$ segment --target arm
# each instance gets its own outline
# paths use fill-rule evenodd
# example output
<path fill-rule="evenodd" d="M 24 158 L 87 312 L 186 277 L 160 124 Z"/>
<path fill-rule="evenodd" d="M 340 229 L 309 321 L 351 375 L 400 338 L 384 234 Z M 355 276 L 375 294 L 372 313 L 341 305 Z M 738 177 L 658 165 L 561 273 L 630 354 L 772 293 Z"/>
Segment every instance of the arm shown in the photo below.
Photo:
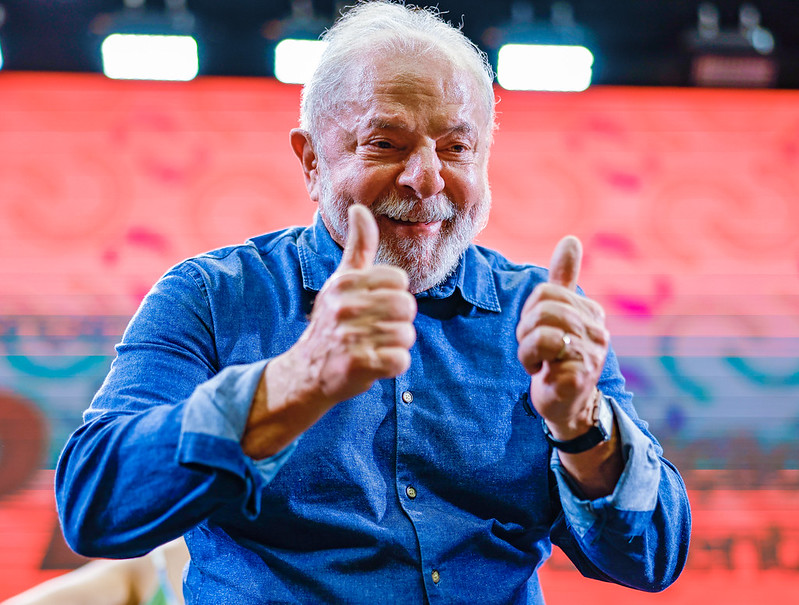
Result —
<path fill-rule="evenodd" d="M 610 346 L 601 306 L 575 292 L 582 250 L 576 238 L 564 238 L 553 253 L 549 282 L 538 286 L 525 303 L 518 327 L 519 359 L 531 375 L 532 401 L 556 439 L 566 441 L 584 434 L 591 428 L 596 391 L 613 399 L 615 421 L 610 439 L 580 453 L 571 454 L 555 450 L 551 461 L 564 514 L 557 520 L 551 536 L 585 575 L 651 591 L 662 590 L 676 579 L 685 564 L 690 526 L 690 512 L 684 485 L 676 470 L 662 458 L 662 449 L 637 418 Z"/>
<path fill-rule="evenodd" d="M 256 392 L 242 440 L 244 451 L 255 459 L 273 455 L 292 442 L 334 405 L 368 390 L 377 379 L 398 376 L 410 367 L 410 348 L 416 339 L 413 323 L 416 313 L 416 301 L 408 291 L 408 275 L 400 269 L 386 265 L 374 265 L 379 235 L 375 219 L 364 206 L 352 205 L 348 215 L 349 232 L 341 263 L 317 296 L 309 325 L 295 345 L 270 363 Z"/>
<path fill-rule="evenodd" d="M 127 329 L 112 368 L 85 416 L 85 423 L 69 438 L 56 469 L 56 502 L 65 537 L 72 548 L 88 557 L 136 557 L 182 534 L 225 504 L 237 504 L 249 514 L 256 504 L 252 493 L 263 480 L 255 464 L 242 455 L 238 443 L 249 404 L 266 362 L 217 370 L 211 315 L 195 269 L 184 265 L 168 273 L 149 293 Z"/>
<path fill-rule="evenodd" d="M 377 225 L 367 209 L 354 207 L 349 214 L 354 229 L 340 266 L 316 298 L 309 326 L 288 352 L 273 359 L 218 370 L 212 317 L 201 278 L 187 266 L 169 273 L 148 296 L 126 332 L 112 369 L 86 416 L 86 423 L 73 434 L 62 454 L 56 473 L 56 497 L 65 537 L 72 548 L 88 556 L 130 557 L 138 555 L 185 532 L 223 506 L 237 505 L 245 517 L 252 519 L 260 514 L 260 493 L 291 453 L 298 436 L 338 402 L 368 389 L 375 379 L 401 374 L 410 362 L 409 349 L 414 340 L 415 299 L 407 292 L 407 276 L 397 268 L 372 265 L 377 243 Z"/>
<path fill-rule="evenodd" d="M 624 465 L 622 473 L 611 493 L 604 497 L 591 499 L 584 493 L 561 463 L 560 454 L 554 450 L 551 460 L 562 512 L 552 531 L 552 541 L 561 547 L 584 575 L 648 591 L 662 591 L 678 577 L 686 562 L 689 544 L 691 520 L 689 503 L 682 479 L 673 465 L 662 457 L 662 449 L 635 412 L 630 395 L 625 389 L 615 356 L 611 350 L 600 384 L 601 390 L 611 396 L 617 430 L 623 453 Z"/>
<path fill-rule="evenodd" d="M 40 584 L 4 602 L 3 605 L 137 605 L 153 595 L 158 587 L 157 567 L 154 561 L 155 551 L 147 556 L 117 561 L 109 560 L 92 561 L 73 571 Z M 189 558 L 184 540 L 180 539 L 163 546 L 158 549 L 166 559 L 167 572 L 176 595 L 181 595 L 180 587 L 182 571 Z"/>

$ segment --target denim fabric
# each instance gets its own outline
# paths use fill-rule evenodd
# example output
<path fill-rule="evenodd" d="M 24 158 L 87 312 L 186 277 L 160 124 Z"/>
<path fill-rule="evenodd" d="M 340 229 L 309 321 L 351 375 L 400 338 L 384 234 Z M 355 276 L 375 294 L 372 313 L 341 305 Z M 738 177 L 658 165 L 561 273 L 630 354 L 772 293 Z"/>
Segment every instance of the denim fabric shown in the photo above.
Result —
<path fill-rule="evenodd" d="M 268 360 L 290 348 L 304 330 L 314 297 L 336 267 L 342 254 L 318 218 L 311 227 L 288 229 L 190 259 L 170 270 L 152 289 L 127 328 L 111 371 L 63 452 L 56 473 L 57 507 L 70 546 L 89 556 L 124 557 L 138 555 L 185 532 L 192 558 L 183 587 L 188 603 L 543 603 L 536 571 L 557 543 L 586 576 L 659 591 L 676 578 L 685 562 L 690 518 L 683 482 L 635 412 L 611 350 L 599 387 L 612 401 L 628 459 L 622 479 L 610 497 L 588 502 L 571 485 L 546 441 L 528 399 L 530 379 L 516 357 L 515 328 L 522 305 L 534 286 L 547 278 L 545 269 L 512 264 L 495 252 L 474 246 L 466 251 L 455 273 L 438 287 L 417 296 L 416 341 L 409 370 L 398 378 L 380 380 L 366 393 L 338 404 L 285 451 L 266 461 L 249 460 L 239 446 L 252 396 Z"/>

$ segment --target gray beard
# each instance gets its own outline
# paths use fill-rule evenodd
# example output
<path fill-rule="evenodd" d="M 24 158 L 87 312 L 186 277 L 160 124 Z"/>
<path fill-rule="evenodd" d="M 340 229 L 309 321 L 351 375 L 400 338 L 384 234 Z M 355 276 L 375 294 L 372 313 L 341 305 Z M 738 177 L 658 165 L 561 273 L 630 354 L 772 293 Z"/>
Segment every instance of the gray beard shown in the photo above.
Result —
<path fill-rule="evenodd" d="M 384 215 L 395 218 L 407 216 L 426 222 L 442 220 L 443 224 L 439 233 L 433 237 L 396 239 L 381 236 L 375 262 L 396 266 L 408 273 L 410 292 L 415 294 L 429 289 L 443 282 L 454 272 L 463 253 L 486 223 L 490 204 L 490 195 L 469 214 L 458 210 L 457 206 L 444 194 L 440 194 L 423 202 L 409 198 L 401 198 L 392 193 L 377 200 L 369 210 L 376 216 Z M 352 202 L 345 198 L 334 194 L 325 175 L 320 173 L 321 189 L 319 208 L 326 225 L 338 242 L 346 242 L 348 209 Z"/>

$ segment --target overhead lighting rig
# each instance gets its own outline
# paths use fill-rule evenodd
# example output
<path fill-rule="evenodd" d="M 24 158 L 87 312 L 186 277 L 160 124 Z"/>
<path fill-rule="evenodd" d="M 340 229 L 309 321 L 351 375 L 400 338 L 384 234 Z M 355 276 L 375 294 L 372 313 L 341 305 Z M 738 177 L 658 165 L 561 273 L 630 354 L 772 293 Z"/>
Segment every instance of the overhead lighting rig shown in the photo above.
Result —
<path fill-rule="evenodd" d="M 685 34 L 685 43 L 691 58 L 691 80 L 695 85 L 713 87 L 772 87 L 777 83 L 778 63 L 774 54 L 775 40 L 771 32 L 760 24 L 761 16 L 759 11 L 753 4 L 744 4 L 739 8 L 737 28 L 724 28 L 721 24 L 720 12 L 717 6 L 709 2 L 703 2 L 698 9 L 697 28 Z"/>
<path fill-rule="evenodd" d="M 567 2 L 555 2 L 551 5 L 549 21 L 538 21 L 534 19 L 534 10 L 531 2 L 518 0 L 511 5 L 511 21 L 499 28 L 494 28 L 486 37 L 499 47 L 497 54 L 497 81 L 505 89 L 575 92 L 586 90 L 591 84 L 594 56 L 589 47 L 589 33 L 575 22 L 572 6 Z"/>
<path fill-rule="evenodd" d="M 199 60 L 198 43 L 194 36 L 195 19 L 186 6 L 186 0 L 165 0 L 164 10 L 147 9 L 146 0 L 124 0 L 124 7 L 122 11 L 97 17 L 92 25 L 92 30 L 104 38 L 101 45 L 102 66 L 105 76 L 114 79 L 189 81 L 196 77 L 199 71 Z"/>
<path fill-rule="evenodd" d="M 319 38 L 325 29 L 331 25 L 332 21 L 318 17 L 315 12 L 311 0 L 291 0 L 291 14 L 287 19 L 271 21 L 264 26 L 263 33 L 266 38 L 274 43 L 274 61 L 273 72 L 276 78 L 283 83 L 298 84 L 305 84 L 313 73 L 326 46 Z"/>

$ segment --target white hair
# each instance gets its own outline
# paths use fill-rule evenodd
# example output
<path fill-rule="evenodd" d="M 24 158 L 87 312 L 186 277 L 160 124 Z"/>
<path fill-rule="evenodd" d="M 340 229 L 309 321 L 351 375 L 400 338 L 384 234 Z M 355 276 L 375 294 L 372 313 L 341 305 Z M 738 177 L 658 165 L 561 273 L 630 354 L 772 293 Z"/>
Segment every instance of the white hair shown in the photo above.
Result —
<path fill-rule="evenodd" d="M 493 71 L 486 55 L 456 27 L 444 21 L 439 11 L 434 8 L 422 8 L 386 0 L 361 1 L 347 11 L 322 37 L 328 44 L 313 75 L 304 87 L 302 95 L 300 124 L 314 139 L 320 128 L 323 117 L 334 109 L 341 100 L 341 92 L 350 68 L 366 54 L 378 50 L 390 53 L 416 56 L 436 52 L 441 53 L 455 65 L 463 68 L 474 76 L 489 118 L 489 137 L 493 131 L 495 116 L 495 104 L 493 88 Z"/>

